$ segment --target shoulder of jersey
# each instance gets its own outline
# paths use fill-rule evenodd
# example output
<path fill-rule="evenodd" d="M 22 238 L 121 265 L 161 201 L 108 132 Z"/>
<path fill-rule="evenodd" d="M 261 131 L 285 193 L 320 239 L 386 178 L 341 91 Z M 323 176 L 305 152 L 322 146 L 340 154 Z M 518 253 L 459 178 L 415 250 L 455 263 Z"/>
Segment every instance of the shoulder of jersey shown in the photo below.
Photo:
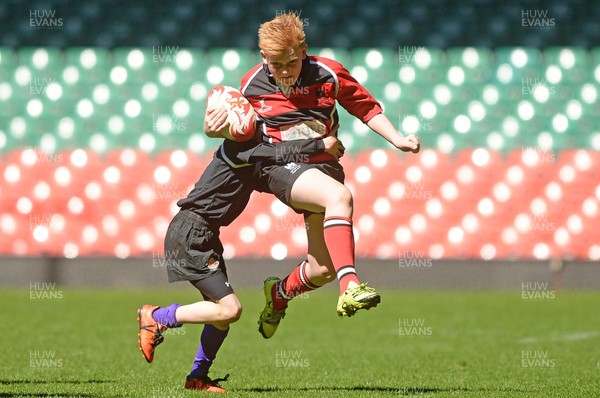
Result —
<path fill-rule="evenodd" d="M 242 77 L 241 83 L 242 91 L 250 79 L 254 76 L 262 69 L 264 64 L 260 63 L 251 69 Z"/>
<path fill-rule="evenodd" d="M 338 70 L 345 68 L 342 64 L 337 61 L 333 59 L 320 56 L 313 55 L 309 55 L 309 59 L 313 60 L 311 61 L 319 62 L 337 71 Z"/>

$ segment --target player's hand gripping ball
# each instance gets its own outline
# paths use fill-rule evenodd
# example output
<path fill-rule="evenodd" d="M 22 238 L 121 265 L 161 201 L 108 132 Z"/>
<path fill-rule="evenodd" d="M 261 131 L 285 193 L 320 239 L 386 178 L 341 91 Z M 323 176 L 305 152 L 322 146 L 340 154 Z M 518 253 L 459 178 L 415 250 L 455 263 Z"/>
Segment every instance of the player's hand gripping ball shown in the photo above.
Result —
<path fill-rule="evenodd" d="M 222 134 L 228 139 L 239 142 L 246 141 L 252 138 L 256 131 L 256 115 L 254 110 L 248 100 L 244 97 L 240 91 L 233 87 L 221 85 L 219 85 L 212 88 L 207 95 L 207 109 L 219 110 L 225 108 L 227 115 L 228 129 L 223 129 Z"/>

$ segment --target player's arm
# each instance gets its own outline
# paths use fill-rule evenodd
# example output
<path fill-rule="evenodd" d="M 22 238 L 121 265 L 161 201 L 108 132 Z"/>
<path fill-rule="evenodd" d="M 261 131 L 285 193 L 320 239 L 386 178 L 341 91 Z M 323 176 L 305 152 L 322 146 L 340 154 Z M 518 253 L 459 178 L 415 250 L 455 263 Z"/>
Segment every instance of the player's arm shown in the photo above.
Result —
<path fill-rule="evenodd" d="M 292 141 L 288 141 L 275 144 L 265 143 L 256 143 L 252 141 L 237 145 L 236 149 L 232 151 L 237 159 L 244 163 L 255 163 L 261 161 L 276 164 L 284 164 L 293 161 L 300 162 L 304 159 L 308 160 L 312 156 L 326 152 L 333 156 L 336 160 L 343 156 L 345 149 L 342 143 L 335 137 L 327 137 L 323 139 L 316 139 Z M 204 128 L 206 135 L 212 138 L 223 138 L 221 131 L 228 127 L 226 110 L 222 109 L 217 111 L 211 110 L 207 110 L 205 115 Z"/>
<path fill-rule="evenodd" d="M 333 155 L 336 160 L 343 156 L 345 149 L 342 143 L 335 137 L 326 137 L 322 139 L 312 139 L 280 142 L 276 144 L 266 143 L 259 143 L 255 146 L 249 149 L 238 152 L 237 156 L 239 160 L 248 163 L 255 163 L 260 161 L 275 164 L 285 164 L 291 162 L 302 162 L 312 156 L 321 154 L 325 152 Z"/>
<path fill-rule="evenodd" d="M 336 72 L 339 82 L 339 86 L 336 99 L 348 112 L 362 121 L 370 128 L 397 148 L 403 151 L 408 152 L 418 153 L 420 149 L 420 145 L 418 137 L 413 134 L 405 136 L 398 132 L 389 119 L 383 114 L 383 110 L 380 105 L 368 91 L 339 63 L 332 63 L 331 67 Z"/>
<path fill-rule="evenodd" d="M 368 127 L 381 136 L 397 148 L 405 152 L 409 152 L 418 153 L 420 149 L 420 143 L 419 139 L 416 135 L 412 134 L 404 136 L 397 131 L 391 122 L 383 113 L 379 113 L 370 119 L 367 123 Z"/>

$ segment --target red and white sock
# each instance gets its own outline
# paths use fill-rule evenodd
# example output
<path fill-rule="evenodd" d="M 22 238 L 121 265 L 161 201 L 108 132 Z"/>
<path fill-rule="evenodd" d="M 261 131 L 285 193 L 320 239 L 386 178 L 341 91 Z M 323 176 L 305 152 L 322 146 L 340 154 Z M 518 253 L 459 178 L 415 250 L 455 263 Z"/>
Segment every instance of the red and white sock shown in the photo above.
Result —
<path fill-rule="evenodd" d="M 352 224 L 352 219 L 345 217 L 329 217 L 324 219 L 324 239 L 330 255 L 339 282 L 340 294 L 343 294 L 347 289 L 349 284 L 352 282 L 360 284 L 355 268 L 355 245 Z"/>
<path fill-rule="evenodd" d="M 273 305 L 276 310 L 280 310 L 286 307 L 289 301 L 295 297 L 306 292 L 314 290 L 320 287 L 312 283 L 308 278 L 306 274 L 306 265 L 309 263 L 305 260 L 300 263 L 288 276 L 274 286 L 272 291 Z"/>

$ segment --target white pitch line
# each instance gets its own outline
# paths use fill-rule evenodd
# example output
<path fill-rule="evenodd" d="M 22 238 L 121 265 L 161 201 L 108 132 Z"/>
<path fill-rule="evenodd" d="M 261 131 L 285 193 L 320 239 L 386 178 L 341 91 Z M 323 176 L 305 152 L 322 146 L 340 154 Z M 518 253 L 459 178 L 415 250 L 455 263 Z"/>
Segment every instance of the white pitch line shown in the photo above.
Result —
<path fill-rule="evenodd" d="M 518 340 L 518 343 L 523 344 L 531 344 L 538 343 L 546 341 L 563 342 L 567 342 L 585 340 L 593 338 L 600 336 L 600 332 L 596 331 L 591 332 L 577 332 L 568 334 L 551 336 L 547 338 L 533 337 L 529 337 Z"/>

